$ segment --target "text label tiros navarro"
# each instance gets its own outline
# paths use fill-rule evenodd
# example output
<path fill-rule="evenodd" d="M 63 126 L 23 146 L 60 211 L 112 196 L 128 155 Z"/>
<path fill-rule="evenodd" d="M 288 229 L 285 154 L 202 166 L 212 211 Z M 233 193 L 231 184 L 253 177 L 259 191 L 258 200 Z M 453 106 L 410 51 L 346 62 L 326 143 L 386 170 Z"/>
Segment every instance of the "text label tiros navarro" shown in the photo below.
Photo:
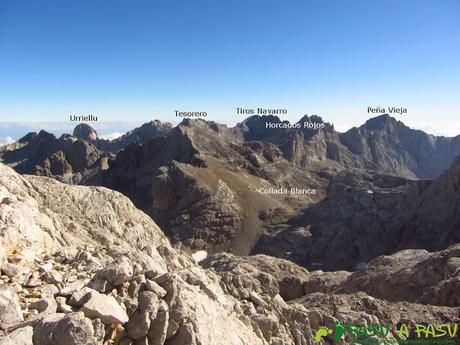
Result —
<path fill-rule="evenodd" d="M 242 115 L 279 115 L 284 114 L 284 115 L 288 113 L 287 109 L 278 108 L 278 109 L 259 108 L 253 109 L 255 108 L 239 108 L 239 107 L 235 109 L 238 115 L 244 114 Z"/>

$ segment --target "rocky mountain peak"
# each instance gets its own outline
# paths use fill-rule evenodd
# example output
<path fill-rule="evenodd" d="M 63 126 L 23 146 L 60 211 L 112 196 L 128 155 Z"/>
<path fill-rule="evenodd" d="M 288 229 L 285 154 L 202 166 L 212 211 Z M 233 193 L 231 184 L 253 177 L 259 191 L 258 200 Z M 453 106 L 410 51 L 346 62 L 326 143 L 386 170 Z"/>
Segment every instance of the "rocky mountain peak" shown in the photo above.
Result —
<path fill-rule="evenodd" d="M 168 122 L 163 122 L 159 120 L 152 120 L 152 121 L 145 123 L 138 128 L 132 131 L 128 132 L 128 134 L 131 133 L 138 133 L 138 135 L 148 135 L 152 133 L 153 132 L 157 132 L 163 130 L 167 130 L 172 128 L 172 124 Z"/>
<path fill-rule="evenodd" d="M 171 123 L 167 122 L 163 122 L 157 119 L 155 120 L 153 120 L 147 123 L 145 123 L 153 127 L 169 128 L 172 127 Z"/>
<path fill-rule="evenodd" d="M 99 174 L 100 170 L 106 167 L 108 156 L 97 149 L 93 142 L 65 134 L 61 135 L 58 139 L 54 134 L 42 130 L 38 134 L 34 133 L 30 133 L 19 140 L 19 144 L 11 148 L 0 153 L 1 160 L 21 173 L 49 176 L 68 183 L 83 183 Z"/>
<path fill-rule="evenodd" d="M 212 122 L 209 122 L 203 119 L 198 119 L 184 118 L 181 122 L 178 127 L 183 128 L 181 127 L 198 128 L 206 128 L 211 127 L 208 125 Z"/>
<path fill-rule="evenodd" d="M 155 120 L 142 124 L 141 126 L 129 131 L 120 137 L 113 140 L 108 140 L 97 138 L 97 134 L 94 132 L 93 138 L 95 134 L 97 139 L 91 140 L 86 140 L 93 143 L 96 147 L 102 151 L 116 153 L 130 145 L 132 143 L 136 142 L 141 144 L 158 137 L 168 132 L 172 129 L 172 124 L 168 122 L 163 122 L 159 120 Z"/>
<path fill-rule="evenodd" d="M 249 127 L 255 127 L 265 126 L 265 123 L 268 122 L 278 123 L 282 122 L 280 118 L 278 116 L 272 115 L 254 115 L 249 117 L 241 123 Z"/>
<path fill-rule="evenodd" d="M 35 136 L 34 136 L 36 139 L 41 140 L 51 140 L 56 139 L 56 137 L 55 135 L 44 130 L 42 130 Z"/>
<path fill-rule="evenodd" d="M 305 122 L 309 122 L 324 123 L 323 118 L 317 115 L 310 115 L 305 114 L 298 122 L 302 123 Z"/>
<path fill-rule="evenodd" d="M 288 123 L 288 121 L 282 121 L 278 116 L 270 115 L 252 115 L 242 122 L 237 124 L 235 128 L 242 132 L 245 141 L 249 141 L 258 140 L 263 141 L 274 142 L 278 140 L 281 135 L 285 130 L 284 129 L 278 130 L 274 130 L 270 128 L 267 128 L 267 123 L 279 124 L 280 123 Z"/>
<path fill-rule="evenodd" d="M 364 125 L 362 127 L 369 130 L 376 130 L 383 129 L 388 126 L 393 126 L 397 124 L 399 124 L 403 125 L 401 122 L 392 117 L 388 114 L 382 114 L 382 115 L 375 117 L 372 118 L 366 121 Z"/>
<path fill-rule="evenodd" d="M 96 141 L 98 138 L 97 132 L 89 125 L 85 123 L 81 123 L 74 128 L 73 132 L 73 136 L 87 141 L 90 142 Z"/>
<path fill-rule="evenodd" d="M 26 135 L 19 139 L 18 140 L 19 143 L 22 143 L 30 141 L 32 139 L 37 136 L 37 133 L 35 132 L 30 132 L 26 134 Z"/>

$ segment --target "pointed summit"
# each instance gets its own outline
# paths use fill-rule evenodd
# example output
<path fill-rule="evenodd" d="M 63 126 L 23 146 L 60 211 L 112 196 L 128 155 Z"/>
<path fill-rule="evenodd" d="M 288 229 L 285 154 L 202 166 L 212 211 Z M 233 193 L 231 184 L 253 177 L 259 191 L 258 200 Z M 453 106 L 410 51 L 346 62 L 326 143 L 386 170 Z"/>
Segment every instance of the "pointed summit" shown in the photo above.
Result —
<path fill-rule="evenodd" d="M 289 121 L 282 121 L 278 116 L 272 115 L 254 115 L 249 117 L 242 122 L 237 124 L 236 127 L 242 131 L 242 135 L 246 141 L 258 140 L 265 141 L 277 141 L 282 133 L 287 129 L 273 129 L 266 125 L 271 123 L 278 124 L 282 123 L 289 124 Z"/>
<path fill-rule="evenodd" d="M 324 123 L 323 118 L 317 115 L 310 115 L 306 114 L 297 122 L 309 122 Z"/>
<path fill-rule="evenodd" d="M 363 127 L 369 130 L 378 129 L 383 129 L 384 127 L 398 123 L 399 121 L 387 114 L 382 114 L 382 115 L 372 118 L 366 121 Z"/>
<path fill-rule="evenodd" d="M 237 123 L 237 127 L 246 127 L 251 129 L 252 128 L 263 128 L 265 127 L 265 123 L 268 122 L 278 123 L 282 122 L 280 118 L 278 116 L 272 115 L 252 115 L 244 120 L 244 121 L 238 124 Z"/>

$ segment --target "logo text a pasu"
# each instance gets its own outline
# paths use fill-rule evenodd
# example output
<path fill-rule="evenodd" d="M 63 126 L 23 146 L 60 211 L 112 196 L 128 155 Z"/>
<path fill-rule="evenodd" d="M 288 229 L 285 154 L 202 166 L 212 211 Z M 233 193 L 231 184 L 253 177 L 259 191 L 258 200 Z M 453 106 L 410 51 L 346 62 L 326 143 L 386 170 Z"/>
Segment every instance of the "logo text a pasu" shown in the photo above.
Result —
<path fill-rule="evenodd" d="M 437 325 L 429 324 L 414 324 L 414 331 L 417 338 L 433 338 L 448 337 L 453 338 L 457 335 L 458 329 L 458 324 L 451 324 L 448 323 L 444 324 Z M 403 324 L 398 328 L 397 327 L 396 332 L 400 338 L 408 338 L 410 334 L 410 326 Z"/>

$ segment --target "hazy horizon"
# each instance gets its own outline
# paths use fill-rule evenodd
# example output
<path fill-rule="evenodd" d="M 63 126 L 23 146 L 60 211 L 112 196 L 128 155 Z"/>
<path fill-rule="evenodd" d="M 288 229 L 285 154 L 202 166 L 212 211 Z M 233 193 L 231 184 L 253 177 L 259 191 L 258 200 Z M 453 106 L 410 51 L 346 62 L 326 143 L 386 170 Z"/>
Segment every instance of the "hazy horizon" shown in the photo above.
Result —
<path fill-rule="evenodd" d="M 355 126 L 376 115 L 367 113 L 368 106 L 406 107 L 408 112 L 398 118 L 406 124 L 438 134 L 451 135 L 460 133 L 460 116 L 458 109 L 460 89 L 460 44 L 460 2 L 454 0 L 436 1 L 427 0 L 341 1 L 292 0 L 284 3 L 272 0 L 217 2 L 209 0 L 142 1 L 92 1 L 45 0 L 40 1 L 0 2 L 0 122 L 67 121 L 69 115 L 97 115 L 100 121 L 134 121 L 140 124 L 154 118 L 175 123 L 174 111 L 206 111 L 209 115 L 207 119 L 232 126 L 244 118 L 235 112 L 236 107 L 287 108 L 287 120 L 294 121 L 304 113 L 319 114 L 342 130 Z"/>
<path fill-rule="evenodd" d="M 155 116 L 150 119 L 144 120 L 120 121 L 83 122 L 60 121 L 0 121 L 0 146 L 19 139 L 30 132 L 36 132 L 44 130 L 54 134 L 55 136 L 59 136 L 65 133 L 71 134 L 76 126 L 80 123 L 86 123 L 95 129 L 100 138 L 112 140 L 145 123 L 154 120 L 158 120 L 171 123 L 175 126 L 179 124 L 182 120 L 172 121 L 165 121 Z M 439 122 L 437 128 L 432 128 L 428 126 L 420 126 L 420 123 L 410 123 L 404 120 L 403 116 L 396 116 L 392 114 L 389 115 L 402 122 L 407 126 L 413 129 L 420 130 L 432 135 L 439 136 L 452 137 L 460 135 L 460 130 L 457 131 L 457 127 L 453 126 L 455 122 L 440 124 Z M 358 127 L 363 125 L 368 119 L 382 115 L 375 114 L 367 118 L 363 121 L 352 125 L 338 124 L 331 121 L 325 116 L 318 114 L 314 114 L 321 117 L 324 122 L 328 122 L 334 125 L 335 130 L 339 132 L 345 132 L 353 127 Z M 283 121 L 287 120 L 292 123 L 297 122 L 304 114 L 292 119 L 292 116 L 277 116 Z M 240 120 L 233 123 L 222 123 L 229 127 L 233 127 L 238 123 L 250 116 L 243 116 Z"/>

